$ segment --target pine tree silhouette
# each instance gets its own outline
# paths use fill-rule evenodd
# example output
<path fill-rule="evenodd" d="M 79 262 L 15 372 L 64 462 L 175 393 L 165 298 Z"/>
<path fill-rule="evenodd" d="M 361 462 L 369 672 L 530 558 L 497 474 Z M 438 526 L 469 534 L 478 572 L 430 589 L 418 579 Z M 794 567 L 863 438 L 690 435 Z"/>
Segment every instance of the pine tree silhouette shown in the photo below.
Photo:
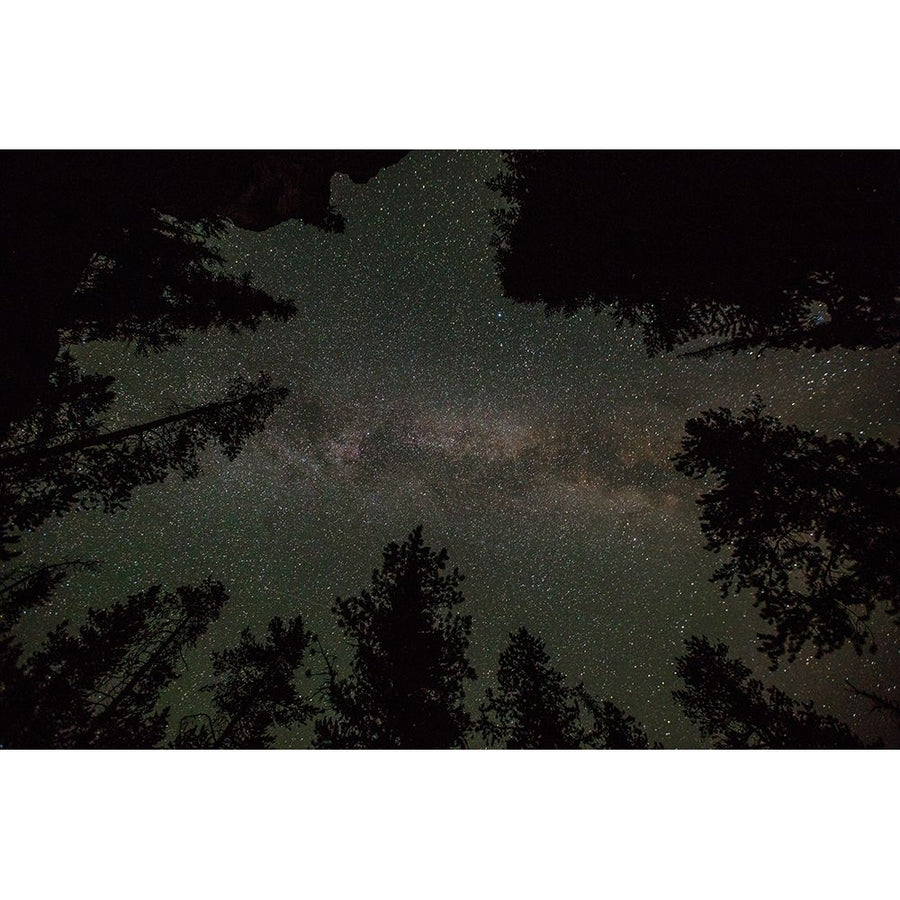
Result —
<path fill-rule="evenodd" d="M 181 749 L 260 749 L 272 747 L 275 737 L 274 728 L 301 724 L 311 719 L 319 710 L 299 694 L 296 685 L 296 672 L 302 664 L 311 636 L 304 628 L 302 619 L 297 617 L 286 624 L 277 616 L 269 622 L 265 643 L 260 643 L 248 628 L 243 631 L 237 646 L 213 654 L 214 682 L 200 689 L 211 693 L 215 712 L 211 715 L 195 715 L 183 718 L 174 747 Z"/>
<path fill-rule="evenodd" d="M 156 709 L 160 694 L 180 673 L 184 650 L 191 648 L 219 615 L 227 597 L 222 585 L 211 580 L 197 586 L 184 586 L 166 593 L 157 585 L 104 609 L 90 609 L 86 623 L 75 631 L 65 621 L 49 634 L 45 644 L 21 664 L 10 651 L 5 660 L 5 675 L 0 685 L 0 743 L 9 748 L 129 748 L 157 746 L 166 734 L 169 711 Z"/>
<path fill-rule="evenodd" d="M 114 431 L 105 431 L 100 416 L 112 406 L 111 378 L 81 374 L 70 357 L 63 357 L 32 415 L 12 428 L 0 443 L 0 559 L 14 555 L 14 546 L 23 530 L 36 528 L 52 515 L 62 515 L 72 509 L 100 506 L 109 512 L 124 507 L 136 486 L 160 482 L 173 470 L 186 479 L 200 474 L 199 454 L 213 440 L 230 460 L 236 457 L 247 438 L 261 429 L 270 415 L 288 393 L 284 387 L 273 387 L 267 375 L 260 375 L 257 381 L 235 380 L 222 400 Z"/>
<path fill-rule="evenodd" d="M 676 660 L 676 672 L 686 686 L 673 692 L 675 700 L 704 737 L 711 739 L 715 747 L 721 749 L 761 748 L 776 749 L 854 749 L 866 746 L 846 724 L 829 715 L 823 715 L 815 711 L 812 702 L 796 702 L 782 691 L 751 677 L 751 670 L 740 660 L 729 658 L 727 645 L 712 645 L 706 637 L 691 637 L 686 643 L 687 653 Z"/>
<path fill-rule="evenodd" d="M 254 330 L 263 317 L 284 321 L 296 313 L 295 303 L 274 297 L 252 285 L 249 271 L 237 278 L 225 273 L 223 256 L 210 245 L 209 239 L 223 236 L 226 224 L 221 220 L 187 223 L 150 210 L 129 222 L 128 226 L 99 242 L 82 279 L 75 290 L 69 321 L 63 324 L 69 340 L 122 340 L 133 344 L 139 353 L 157 350 L 179 343 L 187 332 L 226 326 L 231 331 Z"/>
<path fill-rule="evenodd" d="M 497 691 L 490 687 L 486 688 L 486 699 L 480 709 L 479 728 L 488 745 L 500 744 L 509 749 L 569 749 L 581 746 L 585 735 L 577 691 L 566 686 L 563 674 L 551 666 L 543 642 L 521 627 L 516 633 L 510 634 L 508 646 L 500 654 L 497 676 Z"/>
<path fill-rule="evenodd" d="M 0 310 L 0 435 L 9 422 L 29 415 L 34 391 L 44 383 L 65 340 L 96 337 L 122 338 L 148 350 L 176 342 L 179 332 L 218 325 L 250 328 L 261 314 L 279 318 L 290 313 L 293 304 L 270 297 L 225 272 L 206 238 L 215 236 L 223 222 L 260 231 L 293 218 L 327 230 L 341 231 L 344 220 L 331 203 L 331 179 L 337 171 L 362 184 L 405 155 L 396 151 L 39 151 L 5 152 L 0 173 Z"/>
<path fill-rule="evenodd" d="M 317 720 L 315 746 L 325 748 L 448 748 L 465 746 L 472 722 L 464 706 L 465 683 L 476 676 L 466 657 L 472 620 L 453 611 L 464 599 L 458 588 L 462 578 L 456 568 L 446 573 L 448 551 L 435 552 L 425 545 L 420 525 L 400 544 L 392 542 L 385 548 L 381 569 L 373 572 L 371 589 L 362 591 L 358 596 L 336 600 L 333 609 L 339 625 L 354 651 L 349 675 L 340 676 L 326 657 L 329 670 L 325 693 L 330 714 Z"/>
<path fill-rule="evenodd" d="M 642 726 L 610 701 L 600 701 L 590 695 L 581 683 L 574 687 L 567 686 L 564 675 L 552 666 L 543 641 L 523 627 L 509 636 L 508 646 L 500 653 L 496 689 L 487 687 L 485 701 L 481 704 L 478 728 L 489 746 L 501 746 L 507 749 L 648 749 L 649 742 Z"/>

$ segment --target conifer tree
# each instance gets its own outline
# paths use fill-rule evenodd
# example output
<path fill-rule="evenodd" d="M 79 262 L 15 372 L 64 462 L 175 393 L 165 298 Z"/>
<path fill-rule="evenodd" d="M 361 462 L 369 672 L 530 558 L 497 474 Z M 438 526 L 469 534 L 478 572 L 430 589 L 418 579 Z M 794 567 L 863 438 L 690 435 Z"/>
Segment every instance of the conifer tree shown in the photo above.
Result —
<path fill-rule="evenodd" d="M 303 661 L 311 636 L 304 628 L 303 620 L 299 616 L 285 624 L 278 616 L 269 622 L 265 642 L 260 642 L 249 629 L 244 629 L 237 646 L 213 654 L 214 682 L 200 689 L 212 694 L 214 713 L 210 715 L 193 715 L 183 718 L 174 746 L 180 749 L 260 749 L 272 747 L 275 737 L 274 728 L 301 724 L 309 720 L 318 710 L 297 691 L 296 674 Z"/>
<path fill-rule="evenodd" d="M 220 613 L 227 596 L 221 584 L 209 580 L 197 586 L 183 586 L 169 593 L 157 585 L 103 609 L 90 609 L 85 623 L 75 630 L 65 621 L 52 631 L 42 647 L 20 664 L 10 657 L 0 691 L 0 742 L 7 747 L 34 748 L 129 748 L 157 746 L 166 736 L 169 710 L 157 708 L 160 694 L 180 674 L 184 651 L 192 647 Z"/>
<path fill-rule="evenodd" d="M 500 655 L 497 676 L 497 688 L 488 687 L 480 710 L 479 729 L 488 745 L 514 749 L 647 749 L 650 745 L 642 726 L 610 701 L 600 701 L 590 695 L 582 685 L 568 686 L 564 675 L 552 665 L 543 641 L 523 628 L 510 635 L 509 644 Z"/>
<path fill-rule="evenodd" d="M 113 404 L 112 378 L 83 374 L 70 357 L 63 356 L 50 384 L 28 418 L 17 423 L 0 442 L 0 560 L 15 555 L 15 545 L 23 531 L 36 528 L 50 517 L 63 515 L 71 509 L 100 506 L 108 512 L 124 507 L 136 486 L 160 482 L 172 471 L 187 479 L 200 474 L 199 454 L 211 442 L 217 443 L 228 459 L 236 458 L 247 438 L 260 430 L 276 407 L 287 395 L 287 389 L 273 386 L 265 374 L 254 380 L 235 379 L 223 399 L 116 430 L 105 430 L 102 415 Z"/>
<path fill-rule="evenodd" d="M 675 700 L 704 737 L 709 738 L 718 749 L 853 749 L 865 746 L 846 724 L 829 715 L 824 715 L 816 711 L 812 702 L 798 702 L 773 686 L 767 687 L 759 680 L 751 677 L 751 671 L 742 661 L 728 657 L 728 647 L 721 643 L 714 645 L 705 637 L 695 637 L 686 641 L 687 652 L 676 660 L 676 673 L 686 686 L 673 692 Z"/>
<path fill-rule="evenodd" d="M 353 653 L 349 674 L 341 676 L 327 659 L 329 670 L 325 696 L 331 713 L 316 721 L 316 746 L 336 748 L 449 748 L 465 746 L 472 723 L 464 705 L 466 682 L 476 677 L 466 657 L 472 620 L 454 611 L 464 598 L 458 587 L 463 577 L 455 567 L 447 572 L 447 550 L 433 551 L 424 542 L 420 525 L 400 545 L 393 541 L 385 548 L 381 568 L 373 572 L 371 587 L 350 598 L 336 600 L 333 610 Z"/>

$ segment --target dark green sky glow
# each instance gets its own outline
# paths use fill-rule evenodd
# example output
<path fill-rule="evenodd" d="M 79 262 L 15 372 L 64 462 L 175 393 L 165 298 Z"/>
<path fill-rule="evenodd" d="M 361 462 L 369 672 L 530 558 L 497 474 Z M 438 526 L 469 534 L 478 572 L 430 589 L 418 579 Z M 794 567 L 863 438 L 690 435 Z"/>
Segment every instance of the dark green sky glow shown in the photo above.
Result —
<path fill-rule="evenodd" d="M 233 464 L 211 455 L 201 479 L 141 489 L 124 513 L 77 513 L 41 529 L 28 548 L 28 560 L 98 556 L 102 571 L 76 575 L 54 608 L 25 626 L 36 635 L 76 597 L 99 605 L 158 580 L 170 586 L 211 575 L 224 581 L 232 599 L 208 643 L 272 616 L 302 611 L 327 643 L 338 645 L 329 610 L 332 599 L 364 588 L 384 544 L 423 522 L 428 543 L 445 547 L 467 577 L 463 587 L 474 626 L 471 660 L 484 681 L 510 631 L 523 625 L 540 633 L 566 673 L 642 720 L 651 738 L 670 746 L 696 746 L 699 738 L 672 702 L 673 662 L 685 637 L 703 633 L 731 644 L 732 651 L 767 672 L 752 641 L 761 624 L 748 598 L 723 600 L 707 581 L 716 561 L 703 549 L 694 499 L 700 487 L 674 472 L 667 458 L 677 450 L 685 420 L 714 405 L 742 409 L 757 392 L 776 414 L 803 427 L 899 438 L 900 360 L 891 352 L 776 352 L 696 359 L 670 355 L 649 360 L 638 336 L 586 311 L 565 320 L 505 301 L 494 271 L 489 210 L 498 200 L 484 184 L 500 167 L 499 152 L 414 153 L 363 186 L 336 178 L 333 198 L 349 224 L 339 236 L 291 222 L 262 233 L 232 231 L 223 247 L 237 270 L 250 269 L 261 288 L 298 300 L 299 314 L 287 324 L 264 324 L 256 334 L 209 333 L 159 356 L 137 360 L 119 345 L 91 346 L 80 360 L 118 378 L 122 423 L 148 417 L 173 401 L 188 405 L 216 395 L 233 374 L 265 370 L 294 389 L 291 397 Z M 872 660 L 843 652 L 821 661 L 803 657 L 775 674 L 774 683 L 847 719 L 864 736 L 875 725 L 864 702 L 851 698 L 842 685 L 846 674 L 885 690 L 898 682 L 887 648 Z"/>

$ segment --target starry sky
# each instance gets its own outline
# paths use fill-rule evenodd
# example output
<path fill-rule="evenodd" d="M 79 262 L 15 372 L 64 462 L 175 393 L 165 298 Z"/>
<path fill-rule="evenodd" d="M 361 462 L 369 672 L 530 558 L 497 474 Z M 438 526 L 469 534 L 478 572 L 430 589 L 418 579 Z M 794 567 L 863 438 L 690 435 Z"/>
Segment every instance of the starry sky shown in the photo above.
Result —
<path fill-rule="evenodd" d="M 673 748 L 703 745 L 672 700 L 674 660 L 687 636 L 700 633 L 726 642 L 766 680 L 849 720 L 863 736 L 877 735 L 879 724 L 843 685 L 844 676 L 887 692 L 899 682 L 883 651 L 873 659 L 842 652 L 822 660 L 803 658 L 771 675 L 753 643 L 762 625 L 748 597 L 723 600 L 708 580 L 716 561 L 703 547 L 695 501 L 700 486 L 675 472 L 667 459 L 678 450 L 685 420 L 713 406 L 746 407 L 756 393 L 783 420 L 823 431 L 900 439 L 900 361 L 892 352 L 776 352 L 696 359 L 672 354 L 648 359 L 639 335 L 587 310 L 566 319 L 505 300 L 494 269 L 489 210 L 500 201 L 485 184 L 502 166 L 499 152 L 415 152 L 362 186 L 336 175 L 332 200 L 348 221 L 342 236 L 291 221 L 261 233 L 231 230 L 220 246 L 234 272 L 250 270 L 260 288 L 297 301 L 298 314 L 288 323 L 264 323 L 256 333 L 196 335 L 164 354 L 138 359 L 120 344 L 93 344 L 77 351 L 83 366 L 115 375 L 120 396 L 113 427 L 160 415 L 171 402 L 187 405 L 214 399 L 233 375 L 268 371 L 293 394 L 233 463 L 211 451 L 201 478 L 139 489 L 128 508 L 114 516 L 84 511 L 47 525 L 29 541 L 26 562 L 75 556 L 99 558 L 101 571 L 76 573 L 53 606 L 25 624 L 36 636 L 52 619 L 89 602 L 99 606 L 158 581 L 170 586 L 211 576 L 223 580 L 232 599 L 201 647 L 188 679 L 203 684 L 202 654 L 273 616 L 301 613 L 334 651 L 342 641 L 329 613 L 332 600 L 365 587 L 387 541 L 400 540 L 420 521 L 431 547 L 446 546 L 464 574 L 465 611 L 474 618 L 470 658 L 480 677 L 470 695 L 477 700 L 511 631 L 523 625 L 542 636 L 560 669 L 643 721 L 651 738 Z"/>

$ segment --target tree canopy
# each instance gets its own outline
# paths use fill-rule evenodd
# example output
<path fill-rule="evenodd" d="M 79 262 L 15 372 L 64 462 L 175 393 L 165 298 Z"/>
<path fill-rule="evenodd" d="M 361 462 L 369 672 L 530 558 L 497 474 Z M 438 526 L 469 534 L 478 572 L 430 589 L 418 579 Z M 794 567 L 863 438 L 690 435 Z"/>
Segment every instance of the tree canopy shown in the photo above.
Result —
<path fill-rule="evenodd" d="M 221 583 L 208 581 L 198 586 L 184 586 L 166 593 L 158 584 L 106 608 L 89 610 L 86 622 L 76 630 L 64 621 L 49 634 L 43 646 L 20 663 L 21 647 L 8 641 L 0 698 L 3 746 L 27 748 L 120 748 L 153 747 L 165 738 L 169 709 L 157 709 L 160 694 L 181 672 L 182 653 L 193 646 L 219 614 L 227 598 Z"/>
<path fill-rule="evenodd" d="M 709 549 L 726 557 L 713 574 L 724 596 L 749 590 L 763 618 L 775 630 L 759 638 L 774 667 L 783 655 L 792 661 L 808 642 L 819 657 L 848 643 L 858 651 L 876 648 L 867 623 L 876 607 L 896 621 L 900 612 L 900 448 L 879 439 L 859 439 L 849 434 L 832 439 L 779 422 L 757 401 L 737 416 L 723 407 L 688 421 L 681 452 L 674 457 L 676 469 L 692 478 L 714 477 L 714 487 L 700 496 L 701 526 Z"/>
<path fill-rule="evenodd" d="M 728 647 L 721 643 L 714 645 L 705 637 L 693 637 L 685 642 L 687 652 L 676 660 L 676 674 L 684 681 L 684 687 L 673 692 L 675 700 L 704 737 L 711 739 L 717 749 L 857 749 L 866 746 L 845 723 L 816 711 L 812 702 L 797 702 L 780 690 L 751 677 L 751 671 L 742 661 L 728 657 Z"/>
<path fill-rule="evenodd" d="M 22 531 L 35 529 L 51 516 L 60 516 L 75 508 L 101 507 L 108 512 L 124 507 L 136 486 L 158 483 L 173 471 L 188 479 L 200 474 L 200 454 L 210 442 L 215 442 L 229 459 L 235 459 L 249 436 L 259 432 L 278 404 L 289 394 L 286 388 L 274 387 L 264 373 L 255 380 L 235 379 L 223 398 L 202 406 L 172 412 L 157 419 L 110 431 L 101 417 L 113 406 L 112 377 L 83 373 L 68 355 L 62 357 L 28 417 L 15 423 L 0 440 L 0 559 L 12 557 Z"/>
<path fill-rule="evenodd" d="M 225 273 L 225 260 L 209 241 L 224 235 L 226 223 L 222 220 L 189 223 L 149 210 L 128 222 L 125 228 L 105 233 L 97 240 L 92 258 L 75 290 L 67 320 L 60 321 L 65 341 L 118 340 L 133 344 L 138 352 L 156 351 L 180 342 L 187 332 L 227 326 L 231 331 L 254 330 L 263 317 L 284 321 L 296 313 L 296 305 L 253 286 L 249 271 L 238 277 Z"/>
<path fill-rule="evenodd" d="M 199 689 L 212 694 L 213 712 L 182 715 L 174 742 L 169 739 L 171 707 L 161 705 L 165 693 L 186 671 L 185 655 L 218 619 L 228 597 L 221 583 L 211 580 L 166 591 L 156 584 L 122 601 L 88 611 L 85 622 L 75 629 L 67 620 L 56 626 L 39 648 L 26 654 L 12 630 L 21 613 L 46 603 L 68 572 L 84 564 L 76 562 L 33 568 L 15 580 L 0 584 L 0 728 L 0 745 L 9 748 L 149 748 L 171 746 L 179 748 L 262 748 L 272 746 L 275 728 L 308 722 L 317 709 L 299 693 L 297 679 L 310 638 L 299 615 L 287 623 L 276 617 L 270 621 L 263 643 L 245 628 L 236 646 L 212 652 L 214 682 Z M 200 696 L 182 695 L 184 703 L 200 705 Z"/>
<path fill-rule="evenodd" d="M 144 351 L 174 344 L 185 331 L 218 326 L 252 328 L 261 316 L 282 318 L 293 313 L 293 302 L 269 296 L 251 285 L 247 277 L 228 274 L 208 239 L 218 236 L 226 222 L 258 231 L 294 218 L 330 231 L 343 231 L 343 217 L 331 204 L 331 178 L 341 171 L 360 184 L 403 157 L 403 151 L 156 151 L 6 152 L 0 170 L 0 264 L 0 435 L 8 423 L 30 413 L 34 391 L 43 385 L 66 341 L 99 338 L 125 339 Z"/>
<path fill-rule="evenodd" d="M 278 616 L 269 622 L 265 642 L 260 642 L 249 629 L 243 629 L 238 646 L 213 653 L 213 669 L 215 681 L 200 689 L 212 694 L 214 713 L 188 716 L 182 720 L 174 745 L 178 749 L 264 749 L 272 746 L 275 738 L 274 728 L 306 723 L 318 709 L 300 694 L 297 685 L 297 675 L 311 638 L 299 616 L 285 623 Z"/>
<path fill-rule="evenodd" d="M 900 159 L 894 153 L 810 152 L 758 152 L 562 151 L 506 153 L 506 171 L 490 183 L 507 205 L 494 211 L 497 268 L 506 294 L 519 303 L 543 303 L 548 311 L 571 313 L 584 307 L 608 311 L 617 322 L 640 326 L 650 353 L 670 350 L 698 338 L 714 338 L 731 350 L 749 346 L 870 347 L 896 346 L 900 340 L 900 307 L 895 299 L 900 285 L 900 215 Z"/>

